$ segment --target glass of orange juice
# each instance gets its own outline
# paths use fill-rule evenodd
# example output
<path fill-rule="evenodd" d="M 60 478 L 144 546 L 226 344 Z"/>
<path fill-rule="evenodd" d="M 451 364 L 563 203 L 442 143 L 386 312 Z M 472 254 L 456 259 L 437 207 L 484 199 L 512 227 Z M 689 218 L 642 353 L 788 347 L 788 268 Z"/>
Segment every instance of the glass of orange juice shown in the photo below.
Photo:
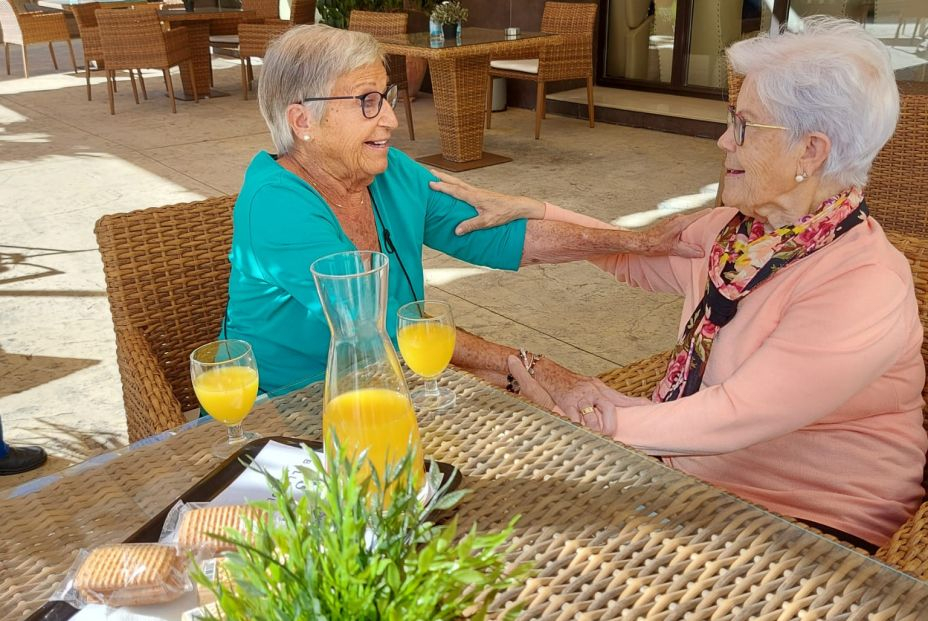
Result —
<path fill-rule="evenodd" d="M 191 378 L 194 390 L 203 409 L 216 420 L 227 426 L 228 439 L 215 445 L 212 451 L 219 456 L 229 455 L 236 446 L 260 437 L 256 432 L 243 432 L 242 423 L 252 409 L 257 396 L 259 383 L 256 362 L 250 344 L 240 340 L 219 340 L 202 346 L 193 351 L 190 357 Z"/>
<path fill-rule="evenodd" d="M 454 350 L 455 340 L 455 327 L 451 307 L 447 302 L 430 300 L 428 301 L 415 301 L 402 306 L 398 311 L 397 342 L 404 360 L 411 370 L 422 377 L 425 381 L 424 385 L 411 393 L 413 403 L 418 409 L 427 411 L 444 409 L 455 403 L 455 394 L 450 389 L 438 386 L 437 378 L 450 362 Z"/>

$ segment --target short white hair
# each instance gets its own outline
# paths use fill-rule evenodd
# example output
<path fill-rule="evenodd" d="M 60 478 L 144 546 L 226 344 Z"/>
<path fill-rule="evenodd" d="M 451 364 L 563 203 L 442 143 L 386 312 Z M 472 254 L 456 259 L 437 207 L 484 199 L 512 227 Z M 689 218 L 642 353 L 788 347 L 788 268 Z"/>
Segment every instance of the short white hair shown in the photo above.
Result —
<path fill-rule="evenodd" d="M 793 145 L 810 132 L 821 132 L 831 140 L 831 150 L 823 169 L 822 178 L 847 186 L 865 186 L 873 159 L 894 132 L 899 113 L 899 95 L 888 49 L 855 21 L 814 15 L 802 21 L 801 31 L 753 38 L 735 43 L 727 51 L 733 71 L 753 78 L 759 98 L 778 124 L 788 128 Z"/>
<path fill-rule="evenodd" d="M 258 88 L 259 108 L 269 128 L 274 145 L 279 154 L 286 154 L 293 148 L 294 138 L 287 119 L 287 108 L 292 104 L 301 102 L 307 97 L 330 97 L 337 78 L 357 69 L 377 62 L 384 63 L 384 53 L 376 39 L 369 34 L 333 28 L 325 25 L 301 25 L 288 30 L 270 44 L 265 55 Z M 320 120 L 324 113 L 326 101 L 305 103 L 315 119 Z"/>

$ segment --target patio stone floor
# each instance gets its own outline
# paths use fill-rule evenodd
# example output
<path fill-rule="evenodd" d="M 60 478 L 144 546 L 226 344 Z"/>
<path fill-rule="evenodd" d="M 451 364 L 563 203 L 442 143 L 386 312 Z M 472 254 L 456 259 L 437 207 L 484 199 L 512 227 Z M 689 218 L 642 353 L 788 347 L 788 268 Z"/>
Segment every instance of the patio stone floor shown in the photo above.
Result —
<path fill-rule="evenodd" d="M 30 474 L 0 479 L 0 488 L 51 472 L 127 441 L 111 319 L 92 225 L 101 215 L 237 192 L 250 157 L 271 145 L 255 99 L 241 100 L 237 61 L 214 58 L 215 86 L 231 95 L 198 103 L 178 102 L 178 113 L 172 116 L 159 72 L 146 72 L 149 100 L 135 106 L 125 74 L 116 97 L 116 116 L 108 115 L 104 79 L 93 77 L 93 102 L 86 99 L 83 75 L 53 71 L 47 51 L 38 45 L 30 50 L 32 77 L 23 80 L 18 47 L 13 47 L 12 76 L 0 75 L 0 389 L 0 414 L 8 442 L 41 444 L 51 453 L 48 465 Z M 543 123 L 541 141 L 532 140 L 532 111 L 512 109 L 496 114 L 484 148 L 513 157 L 514 162 L 461 174 L 467 181 L 503 192 L 528 194 L 601 218 L 632 226 L 663 214 L 713 201 L 721 158 L 714 141 L 602 124 L 591 130 L 584 121 L 551 116 Z M 680 306 L 675 296 L 644 293 L 618 284 L 588 264 L 530 267 L 515 274 L 479 269 L 427 249 L 424 255 L 430 296 L 451 300 L 458 325 L 487 338 L 541 352 L 584 373 L 595 374 L 669 347 L 674 340 Z M 432 98 L 426 94 L 413 103 L 417 141 L 408 141 L 401 107 L 393 145 L 416 157 L 440 151 Z"/>

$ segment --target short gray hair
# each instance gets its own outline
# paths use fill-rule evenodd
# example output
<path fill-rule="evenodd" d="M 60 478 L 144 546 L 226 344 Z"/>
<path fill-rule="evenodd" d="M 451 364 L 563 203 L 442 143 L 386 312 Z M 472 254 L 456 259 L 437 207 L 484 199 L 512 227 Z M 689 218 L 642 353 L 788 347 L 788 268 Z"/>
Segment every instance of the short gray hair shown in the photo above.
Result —
<path fill-rule="evenodd" d="M 831 140 L 831 150 L 823 170 L 823 178 L 845 186 L 865 186 L 872 161 L 894 132 L 899 113 L 899 95 L 887 47 L 852 20 L 815 16 L 802 20 L 802 32 L 757 37 L 739 42 L 728 48 L 729 62 L 736 73 L 752 76 L 760 99 L 779 124 L 788 127 L 793 145 L 810 132 L 822 132 Z"/>
<path fill-rule="evenodd" d="M 287 118 L 287 107 L 308 97 L 329 97 L 338 78 L 359 68 L 378 62 L 384 62 L 384 53 L 376 39 L 369 34 L 333 28 L 325 25 L 301 25 L 288 30 L 269 45 L 264 60 L 258 88 L 259 108 L 270 130 L 273 142 L 279 154 L 287 154 L 292 148 L 294 140 Z M 326 102 L 310 102 L 305 104 L 316 119 L 322 119 Z"/>

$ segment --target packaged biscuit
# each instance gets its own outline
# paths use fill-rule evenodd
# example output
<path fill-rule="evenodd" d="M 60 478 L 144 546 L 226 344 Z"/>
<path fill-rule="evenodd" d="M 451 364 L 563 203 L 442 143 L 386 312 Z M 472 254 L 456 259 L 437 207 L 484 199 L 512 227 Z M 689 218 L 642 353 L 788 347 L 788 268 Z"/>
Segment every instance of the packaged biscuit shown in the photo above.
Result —
<path fill-rule="evenodd" d="M 171 511 L 165 521 L 164 527 L 159 541 L 164 544 L 176 546 L 179 551 L 194 551 L 199 558 L 219 555 L 223 552 L 234 550 L 234 546 L 213 536 L 214 534 L 227 535 L 227 529 L 243 530 L 247 522 L 261 515 L 261 510 L 245 505 L 230 505 L 214 506 L 192 503 L 188 504 L 178 503 Z"/>
<path fill-rule="evenodd" d="M 146 543 L 105 545 L 91 550 L 81 550 L 67 577 L 53 598 L 67 602 L 78 608 L 88 604 L 102 604 L 113 607 L 138 606 L 171 602 L 192 589 L 184 559 L 170 546 Z"/>

